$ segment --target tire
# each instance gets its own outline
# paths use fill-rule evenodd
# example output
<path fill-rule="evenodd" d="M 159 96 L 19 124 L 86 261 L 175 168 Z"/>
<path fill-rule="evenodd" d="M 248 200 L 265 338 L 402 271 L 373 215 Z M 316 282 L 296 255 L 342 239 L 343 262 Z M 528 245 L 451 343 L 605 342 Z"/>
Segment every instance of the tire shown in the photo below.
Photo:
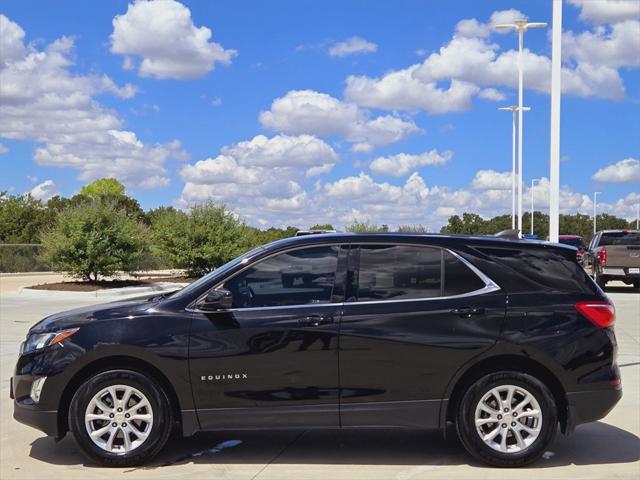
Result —
<path fill-rule="evenodd" d="M 76 392 L 70 404 L 69 419 L 69 427 L 79 448 L 88 459 L 104 466 L 121 467 L 138 465 L 154 457 L 163 448 L 172 430 L 173 416 L 170 403 L 161 386 L 151 378 L 135 371 L 127 370 L 111 370 L 96 374 L 84 382 Z M 106 431 L 102 436 L 95 435 L 95 441 L 90 437 L 89 430 L 95 432 L 99 430 Z M 128 394 L 128 400 L 119 407 L 113 403 L 113 391 L 118 401 L 124 402 Z M 125 443 L 125 431 L 129 441 Z"/>
<path fill-rule="evenodd" d="M 458 408 L 456 419 L 456 427 L 459 438 L 467 451 L 474 457 L 484 463 L 498 467 L 519 467 L 532 463 L 542 456 L 557 431 L 557 409 L 553 396 L 547 387 L 534 376 L 515 371 L 501 371 L 484 376 L 471 385 L 464 393 Z M 497 406 L 497 399 L 492 392 L 496 392 L 504 402 L 500 413 L 490 414 L 480 407 L 481 401 L 483 407 L 492 405 Z M 512 386 L 513 394 L 509 411 L 505 412 L 507 396 Z M 532 396 L 533 400 L 519 407 L 524 398 L 527 392 Z M 518 417 L 509 417 L 515 412 L 510 408 L 519 406 Z M 485 442 L 480 433 L 488 437 L 493 433 L 493 438 Z M 484 423 L 476 428 L 476 418 Z M 506 431 L 504 443 L 502 433 L 495 431 Z M 515 430 L 520 436 L 519 443 Z M 539 415 L 533 414 L 537 410 Z M 521 427 L 527 427 L 528 431 Z"/>
<path fill-rule="evenodd" d="M 596 270 L 594 274 L 594 279 L 597 285 L 603 290 L 605 289 L 607 281 L 606 278 L 599 274 L 597 270 Z"/>

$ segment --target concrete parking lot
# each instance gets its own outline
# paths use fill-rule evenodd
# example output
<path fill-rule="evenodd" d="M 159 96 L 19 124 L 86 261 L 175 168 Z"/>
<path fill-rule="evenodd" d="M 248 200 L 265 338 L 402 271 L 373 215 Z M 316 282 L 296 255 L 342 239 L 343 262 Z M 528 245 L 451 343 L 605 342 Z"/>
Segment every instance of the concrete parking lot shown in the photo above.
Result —
<path fill-rule="evenodd" d="M 106 469 L 86 463 L 69 435 L 57 444 L 39 432 L 12 420 L 12 404 L 9 398 L 9 381 L 16 359 L 18 347 L 29 327 L 43 316 L 57 311 L 107 300 L 94 298 L 53 295 L 27 296 L 5 291 L 0 297 L 0 479 L 58 478 L 63 479 L 118 478 L 262 479 L 343 479 L 352 478 L 414 480 L 425 478 L 474 479 L 486 478 L 551 479 L 639 479 L 640 472 L 640 294 L 628 287 L 613 286 L 607 290 L 617 309 L 616 333 L 619 343 L 619 361 L 622 373 L 624 395 L 619 405 L 602 421 L 582 426 L 570 437 L 557 436 L 542 460 L 530 467 L 516 471 L 493 469 L 479 464 L 471 459 L 455 439 L 444 441 L 438 432 L 397 430 L 361 430 L 242 432 L 202 433 L 192 438 L 172 441 L 154 462 L 142 468 Z"/>

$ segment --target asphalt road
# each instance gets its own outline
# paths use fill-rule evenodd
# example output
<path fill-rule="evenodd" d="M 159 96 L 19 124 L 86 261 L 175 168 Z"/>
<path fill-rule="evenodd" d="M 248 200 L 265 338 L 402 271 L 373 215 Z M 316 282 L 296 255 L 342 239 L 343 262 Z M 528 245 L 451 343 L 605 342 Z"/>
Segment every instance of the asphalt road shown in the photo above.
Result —
<path fill-rule="evenodd" d="M 617 307 L 616 332 L 619 344 L 619 361 L 622 373 L 624 396 L 616 408 L 602 421 L 580 426 L 571 437 L 557 436 L 542 460 L 530 467 L 516 471 L 488 468 L 472 460 L 455 439 L 444 441 L 439 433 L 434 431 L 381 430 L 230 432 L 199 434 L 192 438 L 172 440 L 155 462 L 142 468 L 107 469 L 87 464 L 69 435 L 58 443 L 29 427 L 12 420 L 12 404 L 9 398 L 9 381 L 16 359 L 18 346 L 29 327 L 44 315 L 69 308 L 107 300 L 92 298 L 67 298 L 58 295 L 33 297 L 6 293 L 0 295 L 0 479 L 33 479 L 52 478 L 69 479 L 132 478 L 162 479 L 177 478 L 202 479 L 346 479 L 361 478 L 386 480 L 511 478 L 526 479 L 639 479 L 640 472 L 640 294 L 627 287 L 614 286 L 607 291 Z"/>

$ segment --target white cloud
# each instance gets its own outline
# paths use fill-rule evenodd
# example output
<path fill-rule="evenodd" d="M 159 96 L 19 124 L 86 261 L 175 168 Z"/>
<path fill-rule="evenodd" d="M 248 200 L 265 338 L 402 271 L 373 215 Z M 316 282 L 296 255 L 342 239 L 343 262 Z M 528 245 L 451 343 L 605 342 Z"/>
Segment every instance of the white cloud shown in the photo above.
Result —
<path fill-rule="evenodd" d="M 627 20 L 608 27 L 601 26 L 592 31 L 585 31 L 577 35 L 570 31 L 563 34 L 563 57 L 579 64 L 585 64 L 609 67 L 615 69 L 623 67 L 640 67 L 640 21 Z"/>
<path fill-rule="evenodd" d="M 456 26 L 452 39 L 438 50 L 427 56 L 423 62 L 399 70 L 388 72 L 381 77 L 351 76 L 347 78 L 344 96 L 347 100 L 364 107 L 391 110 L 424 110 L 430 113 L 443 113 L 470 109 L 474 96 L 494 100 L 502 100 L 505 94 L 494 87 L 517 88 L 517 49 L 501 50 L 498 44 L 491 42 L 489 37 L 494 34 L 507 34 L 509 30 L 496 30 L 493 26 L 500 23 L 508 23 L 520 18 L 527 18 L 521 12 L 512 9 L 494 13 L 486 24 L 474 18 L 461 20 Z M 568 31 L 563 34 L 564 60 L 562 71 L 562 93 L 578 96 L 618 100 L 624 97 L 625 89 L 619 70 L 623 68 L 637 68 L 640 64 L 640 22 L 631 16 L 619 16 L 616 23 L 608 27 L 600 27 L 578 34 Z M 551 61 L 548 56 L 535 53 L 525 47 L 523 54 L 525 88 L 544 93 L 549 93 Z"/>
<path fill-rule="evenodd" d="M 640 2 L 637 0 L 568 0 L 568 3 L 572 4 L 580 9 L 580 19 L 596 23 L 613 23 L 630 19 L 635 19 L 640 18 Z"/>
<path fill-rule="evenodd" d="M 400 177 L 404 176 L 415 170 L 425 166 L 437 166 L 444 165 L 452 156 L 452 152 L 446 151 L 441 154 L 435 149 L 419 154 L 409 154 L 403 153 L 374 159 L 369 166 L 371 170 L 379 174 Z"/>
<path fill-rule="evenodd" d="M 640 160 L 632 158 L 626 158 L 628 159 L 621 160 L 604 168 L 598 170 L 592 177 L 593 180 L 610 183 L 631 183 L 640 184 Z"/>
<path fill-rule="evenodd" d="M 334 150 L 326 143 L 315 137 L 305 134 L 297 136 L 278 135 L 271 138 L 259 135 L 250 140 L 222 148 L 220 155 L 185 166 L 179 174 L 186 181 L 181 196 L 176 203 L 180 208 L 211 199 L 218 202 L 225 203 L 254 224 L 271 225 L 279 219 L 288 215 L 303 215 L 313 209 L 307 193 L 299 183 L 309 178 L 329 172 L 339 159 Z M 261 205 L 258 210 L 254 205 Z"/>
<path fill-rule="evenodd" d="M 335 165 L 331 163 L 326 163 L 318 166 L 310 167 L 306 172 L 306 176 L 308 178 L 325 174 L 330 173 Z"/>
<path fill-rule="evenodd" d="M 53 180 L 47 180 L 39 184 L 34 187 L 28 192 L 34 199 L 45 201 L 54 196 L 59 194 L 57 186 Z"/>
<path fill-rule="evenodd" d="M 9 152 L 9 148 L 4 145 L 5 144 L 0 143 L 0 154 L 4 154 L 8 152 Z"/>
<path fill-rule="evenodd" d="M 425 110 L 431 113 L 443 113 L 467 110 L 471 108 L 471 101 L 473 97 L 480 89 L 474 84 L 464 81 L 452 80 L 447 88 L 438 87 L 437 82 L 424 82 L 415 78 L 414 73 L 420 66 L 414 65 L 405 69 L 389 73 L 379 78 L 372 78 L 364 76 L 349 76 L 346 81 L 345 98 L 349 101 L 365 107 L 389 110 Z"/>
<path fill-rule="evenodd" d="M 457 212 L 455 208 L 451 207 L 438 207 L 435 212 L 435 216 L 440 217 L 449 217 L 455 215 Z"/>
<path fill-rule="evenodd" d="M 512 186 L 512 172 L 499 172 L 492 170 L 479 170 L 475 176 L 471 183 L 471 188 L 478 190 L 511 190 Z"/>
<path fill-rule="evenodd" d="M 144 77 L 150 76 L 160 79 L 190 79 L 202 77 L 214 69 L 216 62 L 225 65 L 230 64 L 233 57 L 237 55 L 237 51 L 229 49 L 225 50 L 219 43 L 210 42 L 212 31 L 206 27 L 196 27 L 193 22 L 189 8 L 174 0 L 137 0 L 128 6 L 127 12 L 113 19 L 113 32 L 111 36 L 111 52 L 125 55 L 123 69 L 134 69 L 134 57 L 142 57 L 137 72 Z"/>
<path fill-rule="evenodd" d="M 338 157 L 332 147 L 314 136 L 304 134 L 297 136 L 279 135 L 269 138 L 261 134 L 248 141 L 240 142 L 230 147 L 222 147 L 222 153 L 237 159 L 240 164 L 256 166 L 286 167 L 295 166 L 310 166 L 337 163 Z"/>
<path fill-rule="evenodd" d="M 414 73 L 414 77 L 421 82 L 427 83 L 454 79 L 482 85 L 507 86 L 513 88 L 517 88 L 517 50 L 509 50 L 500 53 L 498 45 L 479 38 L 454 37 L 449 43 L 441 48 L 439 52 L 431 54 Z M 581 62 L 572 67 L 564 66 L 562 72 L 562 87 L 564 93 L 586 97 L 595 96 L 608 99 L 618 99 L 624 97 L 624 86 L 617 70 L 609 65 Z M 537 54 L 525 48 L 523 52 L 524 75 L 527 80 L 526 87 L 547 94 L 550 87 L 550 57 Z"/>
<path fill-rule="evenodd" d="M 24 31 L 15 23 L 0 14 L 3 44 L 1 50 L 0 75 L 2 79 L 2 104 L 0 108 L 0 137 L 37 142 L 34 158 L 38 164 L 62 167 L 71 167 L 79 171 L 79 179 L 87 181 L 106 176 L 112 176 L 131 186 L 150 188 L 165 185 L 169 182 L 164 164 L 170 158 L 181 158 L 185 155 L 177 140 L 164 144 L 148 145 L 139 140 L 134 132 L 122 130 L 122 121 L 114 112 L 95 101 L 94 96 L 104 93 L 111 93 L 127 99 L 136 92 L 133 86 L 118 87 L 108 76 L 72 74 L 74 43 L 70 38 L 63 37 L 39 50 L 34 46 L 24 44 Z M 5 37 L 11 45 L 5 49 Z"/>
<path fill-rule="evenodd" d="M 397 142 L 410 135 L 422 131 L 412 122 L 390 115 L 371 118 L 369 112 L 353 104 L 341 101 L 329 95 L 311 90 L 294 90 L 281 97 L 274 100 L 270 110 L 261 112 L 259 118 L 262 125 L 272 130 L 294 135 L 305 134 L 324 136 L 340 135 L 353 144 L 352 149 L 357 152 L 368 152 L 374 148 Z"/>
<path fill-rule="evenodd" d="M 356 54 L 367 54 L 376 52 L 378 47 L 377 44 L 368 41 L 358 36 L 353 36 L 344 41 L 334 44 L 329 50 L 329 55 L 333 57 L 344 57 Z"/>
<path fill-rule="evenodd" d="M 481 98 L 489 100 L 498 101 L 502 101 L 506 99 L 506 95 L 503 93 L 493 88 L 486 88 L 482 89 L 478 95 Z"/>
<path fill-rule="evenodd" d="M 239 184 L 256 184 L 260 182 L 260 172 L 256 169 L 239 165 L 236 159 L 232 157 L 224 155 L 199 161 L 192 165 L 188 165 L 182 168 L 180 174 L 185 181 L 198 184 L 224 184 L 228 183 Z"/>
<path fill-rule="evenodd" d="M 492 14 L 488 23 L 480 23 L 476 18 L 464 19 L 458 22 L 455 28 L 455 35 L 465 37 L 489 37 L 494 30 L 495 25 L 502 24 L 512 23 L 517 20 L 527 20 L 527 16 L 515 9 L 496 11 Z M 498 33 L 507 33 L 507 30 L 495 30 Z"/>

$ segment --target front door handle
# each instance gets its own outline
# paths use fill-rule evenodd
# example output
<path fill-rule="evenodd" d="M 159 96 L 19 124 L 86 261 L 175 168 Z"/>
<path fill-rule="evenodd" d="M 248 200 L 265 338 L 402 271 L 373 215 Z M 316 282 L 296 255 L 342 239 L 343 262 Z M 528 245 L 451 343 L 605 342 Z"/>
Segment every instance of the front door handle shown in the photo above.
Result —
<path fill-rule="evenodd" d="M 306 317 L 298 320 L 299 324 L 303 326 L 316 327 L 325 324 L 333 323 L 333 316 L 317 315 L 310 315 Z"/>
<path fill-rule="evenodd" d="M 458 315 L 463 318 L 469 318 L 474 315 L 484 314 L 485 309 L 481 307 L 461 307 L 450 310 L 452 311 L 450 312 Z"/>

